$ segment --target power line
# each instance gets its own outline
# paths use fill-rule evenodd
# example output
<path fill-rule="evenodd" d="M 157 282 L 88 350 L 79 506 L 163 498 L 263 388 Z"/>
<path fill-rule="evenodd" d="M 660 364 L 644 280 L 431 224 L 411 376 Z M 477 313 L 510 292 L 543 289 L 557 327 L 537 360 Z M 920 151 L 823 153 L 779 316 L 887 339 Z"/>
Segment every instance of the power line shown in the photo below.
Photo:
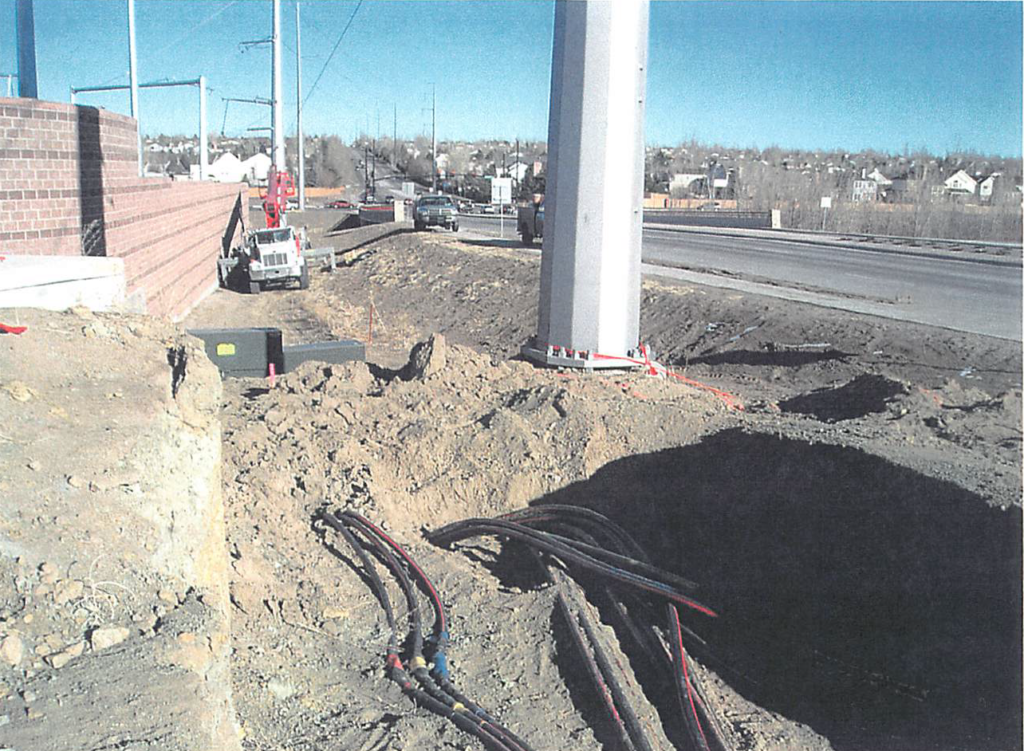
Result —
<path fill-rule="evenodd" d="M 355 16 L 362 4 L 363 0 L 359 0 L 347 23 L 315 80 L 309 92 L 303 101 L 303 106 L 306 104 L 314 92 L 326 69 L 335 54 L 351 25 Z"/>

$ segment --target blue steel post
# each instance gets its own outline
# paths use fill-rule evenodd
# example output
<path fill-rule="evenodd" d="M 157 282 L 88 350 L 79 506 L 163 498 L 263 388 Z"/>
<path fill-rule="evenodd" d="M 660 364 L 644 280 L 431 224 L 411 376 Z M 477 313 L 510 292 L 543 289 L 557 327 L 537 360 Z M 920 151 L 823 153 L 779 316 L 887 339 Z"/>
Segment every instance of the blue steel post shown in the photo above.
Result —
<path fill-rule="evenodd" d="M 34 30 L 34 17 L 33 0 L 17 0 L 16 12 L 17 45 L 18 67 L 18 96 L 25 98 L 38 98 Z"/>

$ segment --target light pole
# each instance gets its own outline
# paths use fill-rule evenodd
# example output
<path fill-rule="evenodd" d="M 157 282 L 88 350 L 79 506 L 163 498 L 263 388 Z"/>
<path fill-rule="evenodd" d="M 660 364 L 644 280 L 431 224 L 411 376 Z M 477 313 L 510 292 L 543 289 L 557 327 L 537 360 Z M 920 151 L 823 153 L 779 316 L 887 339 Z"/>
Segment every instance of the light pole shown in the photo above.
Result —
<path fill-rule="evenodd" d="M 296 69 L 297 91 L 297 155 L 298 205 L 299 211 L 305 211 L 305 179 L 304 156 L 304 138 L 302 126 L 302 73 L 300 19 L 300 1 L 296 0 L 295 7 L 296 41 Z"/>
<path fill-rule="evenodd" d="M 272 115 L 272 163 L 276 170 L 283 172 L 286 168 L 283 123 L 283 100 L 281 54 L 280 17 L 280 0 L 273 0 L 272 35 Z"/>
<path fill-rule="evenodd" d="M 143 174 L 143 147 L 139 114 L 136 46 L 134 0 L 127 0 L 129 48 L 130 103 L 130 114 L 137 122 L 137 151 L 138 173 L 141 178 Z"/>
<path fill-rule="evenodd" d="M 432 145 L 431 192 L 436 193 L 437 182 L 436 151 L 436 86 L 432 83 Z"/>

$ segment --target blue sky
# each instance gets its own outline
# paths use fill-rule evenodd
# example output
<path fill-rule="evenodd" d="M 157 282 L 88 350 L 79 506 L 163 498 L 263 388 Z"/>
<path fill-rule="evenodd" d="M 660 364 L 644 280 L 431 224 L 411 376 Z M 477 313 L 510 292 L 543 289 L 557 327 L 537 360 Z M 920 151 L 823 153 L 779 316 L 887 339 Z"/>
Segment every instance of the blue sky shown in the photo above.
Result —
<path fill-rule="evenodd" d="M 690 138 L 732 146 L 903 150 L 923 147 L 940 154 L 959 149 L 1020 157 L 1022 136 L 1022 6 L 1020 2 L 652 2 L 649 58 L 647 143 L 673 145 Z M 438 138 L 546 138 L 553 4 L 544 0 L 421 2 L 365 0 L 303 111 L 306 133 L 336 133 L 348 139 L 365 130 L 390 134 L 395 106 L 400 138 L 430 133 L 430 85 L 437 85 Z M 210 130 L 237 134 L 270 123 L 267 107 L 233 103 L 226 108 L 220 97 L 270 96 L 270 52 L 266 47 L 240 51 L 239 42 L 269 37 L 272 11 L 269 0 L 135 0 L 140 81 L 208 77 Z M 35 0 L 40 97 L 67 102 L 69 86 L 128 82 L 125 0 Z M 303 0 L 303 85 L 308 92 L 357 4 L 357 0 Z M 144 132 L 196 132 L 197 110 L 192 88 L 142 91 L 140 107 Z M 282 0 L 287 127 L 295 132 L 294 2 Z M 15 71 L 14 0 L 0 0 L 0 72 Z M 80 101 L 127 113 L 126 93 L 89 94 Z"/>

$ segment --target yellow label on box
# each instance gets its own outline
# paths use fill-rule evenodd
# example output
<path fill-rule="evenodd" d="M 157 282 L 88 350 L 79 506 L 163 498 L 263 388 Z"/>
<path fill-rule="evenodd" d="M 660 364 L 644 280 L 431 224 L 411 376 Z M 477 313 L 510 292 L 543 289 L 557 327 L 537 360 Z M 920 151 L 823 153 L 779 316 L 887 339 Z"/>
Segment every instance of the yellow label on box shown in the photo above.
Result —
<path fill-rule="evenodd" d="M 217 343 L 216 354 L 219 356 L 233 356 L 236 352 L 236 348 L 234 343 Z"/>

